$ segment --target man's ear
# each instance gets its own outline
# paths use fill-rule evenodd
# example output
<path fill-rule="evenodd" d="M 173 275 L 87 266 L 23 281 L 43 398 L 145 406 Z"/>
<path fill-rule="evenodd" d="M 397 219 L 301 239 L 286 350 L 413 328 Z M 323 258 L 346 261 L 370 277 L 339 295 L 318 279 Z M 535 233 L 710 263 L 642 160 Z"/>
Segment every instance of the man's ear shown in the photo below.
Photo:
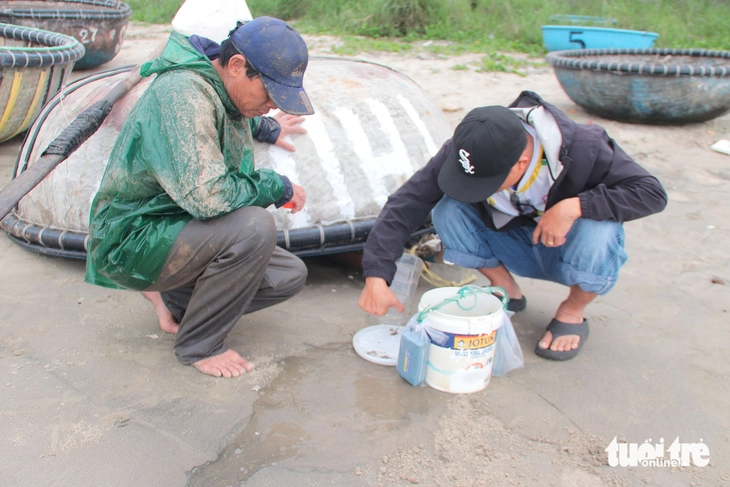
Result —
<path fill-rule="evenodd" d="M 233 76 L 238 76 L 245 75 L 246 67 L 246 60 L 244 56 L 240 54 L 234 54 L 229 60 L 228 64 L 228 68 Z"/>
<path fill-rule="evenodd" d="M 529 156 L 525 154 L 523 154 L 518 160 L 516 164 L 518 165 L 520 171 L 526 171 L 528 166 L 531 161 L 531 155 Z"/>

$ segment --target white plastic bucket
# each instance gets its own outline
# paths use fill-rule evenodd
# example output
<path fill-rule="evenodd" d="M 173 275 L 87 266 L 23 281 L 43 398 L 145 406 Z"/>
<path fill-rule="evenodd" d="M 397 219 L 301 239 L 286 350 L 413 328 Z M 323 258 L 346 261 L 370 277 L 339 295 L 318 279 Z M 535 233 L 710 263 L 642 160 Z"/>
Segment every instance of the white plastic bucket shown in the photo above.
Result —
<path fill-rule="evenodd" d="M 452 393 L 470 393 L 482 390 L 490 383 L 497 329 L 503 324 L 504 310 L 502 301 L 490 293 L 478 291 L 474 293 L 468 293 L 461 299 L 447 304 L 436 310 L 430 310 L 425 320 L 428 326 L 444 333 L 448 339 L 441 346 L 433 341 L 430 346 L 428 365 L 425 382 L 435 389 Z M 455 287 L 436 288 L 423 294 L 419 304 L 419 311 L 438 305 L 445 300 L 456 296 L 461 288 Z"/>

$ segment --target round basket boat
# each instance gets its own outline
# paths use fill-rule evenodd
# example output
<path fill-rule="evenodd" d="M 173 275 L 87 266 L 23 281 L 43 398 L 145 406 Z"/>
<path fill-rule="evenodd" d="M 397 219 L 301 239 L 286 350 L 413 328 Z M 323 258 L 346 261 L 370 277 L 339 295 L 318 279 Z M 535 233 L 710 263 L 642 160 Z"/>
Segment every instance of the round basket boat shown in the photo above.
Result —
<path fill-rule="evenodd" d="M 681 124 L 707 121 L 730 110 L 730 51 L 695 49 L 586 49 L 547 53 L 547 63 L 553 66 L 558 80 L 569 97 L 576 103 L 589 111 L 606 118 L 627 122 L 657 124 Z"/>
<path fill-rule="evenodd" d="M 0 142 L 7 140 L 26 130 L 37 117 L 46 101 L 55 95 L 66 81 L 76 61 L 84 54 L 84 47 L 72 37 L 45 31 L 0 23 L 0 111 Z"/>
<path fill-rule="evenodd" d="M 42 29 L 75 37 L 86 48 L 86 54 L 76 64 L 75 69 L 89 69 L 109 61 L 116 56 L 122 45 L 131 13 L 130 5 L 114 0 L 65 0 L 61 1 L 47 0 L 2 0 L 0 4 L 0 21 L 12 24 Z"/>
<path fill-rule="evenodd" d="M 271 207 L 279 232 L 278 245 L 300 256 L 319 255 L 361 249 L 380 210 L 389 196 L 432 157 L 453 131 L 441 111 L 417 84 L 405 76 L 385 66 L 360 61 L 312 57 L 306 75 L 307 91 L 317 113 L 304 119 L 307 134 L 291 135 L 297 150 L 293 154 L 273 145 L 255 142 L 256 168 L 270 167 L 307 190 L 307 205 L 297 214 Z M 97 132 L 25 197 L 0 225 L 14 241 L 34 251 L 71 258 L 85 258 L 90 204 L 99 186 L 112 147 L 129 112 L 152 80 L 145 79 L 118 101 Z M 36 162 L 49 143 L 85 108 L 103 97 L 109 89 L 124 77 L 129 67 L 94 74 L 76 81 L 65 89 L 63 103 L 57 98 L 51 100 L 28 132 L 18 158 L 15 176 Z"/>
<path fill-rule="evenodd" d="M 614 48 L 651 48 L 659 35 L 658 33 L 602 27 L 581 26 L 569 25 L 543 25 L 542 29 L 543 35 L 543 44 L 547 51 L 553 51 L 579 49 Z"/>

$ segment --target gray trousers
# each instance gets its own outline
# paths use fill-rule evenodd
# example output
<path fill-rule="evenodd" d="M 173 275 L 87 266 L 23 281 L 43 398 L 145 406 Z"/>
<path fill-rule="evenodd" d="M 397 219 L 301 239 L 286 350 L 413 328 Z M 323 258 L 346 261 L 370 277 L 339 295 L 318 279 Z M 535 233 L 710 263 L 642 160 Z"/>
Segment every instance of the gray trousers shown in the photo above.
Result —
<path fill-rule="evenodd" d="M 223 353 L 228 349 L 223 341 L 242 315 L 279 303 L 297 294 L 303 287 L 307 274 L 306 266 L 299 258 L 276 246 L 276 227 L 272 216 L 267 210 L 257 207 L 245 207 L 215 219 L 188 222 L 177 239 L 156 283 L 145 291 L 160 291 L 164 302 L 180 325 L 174 344 L 175 354 L 179 361 L 186 364 Z"/>

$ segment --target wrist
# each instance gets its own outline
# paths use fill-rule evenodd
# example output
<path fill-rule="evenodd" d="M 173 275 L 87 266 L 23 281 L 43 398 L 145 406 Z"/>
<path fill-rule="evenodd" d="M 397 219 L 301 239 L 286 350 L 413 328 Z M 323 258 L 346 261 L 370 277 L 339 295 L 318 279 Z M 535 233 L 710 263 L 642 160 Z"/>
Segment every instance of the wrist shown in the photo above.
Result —
<path fill-rule="evenodd" d="M 287 176 L 279 175 L 281 179 L 284 189 L 283 193 L 279 200 L 275 202 L 275 207 L 278 208 L 282 207 L 286 203 L 290 202 L 294 195 L 294 190 L 293 185 Z"/>
<path fill-rule="evenodd" d="M 579 197 L 573 197 L 565 200 L 564 201 L 568 211 L 568 215 L 574 220 L 576 220 L 582 217 L 581 203 Z"/>
<path fill-rule="evenodd" d="M 383 286 L 388 287 L 387 283 L 385 279 L 381 277 L 369 276 L 371 277 L 366 277 L 365 280 L 367 286 Z"/>

